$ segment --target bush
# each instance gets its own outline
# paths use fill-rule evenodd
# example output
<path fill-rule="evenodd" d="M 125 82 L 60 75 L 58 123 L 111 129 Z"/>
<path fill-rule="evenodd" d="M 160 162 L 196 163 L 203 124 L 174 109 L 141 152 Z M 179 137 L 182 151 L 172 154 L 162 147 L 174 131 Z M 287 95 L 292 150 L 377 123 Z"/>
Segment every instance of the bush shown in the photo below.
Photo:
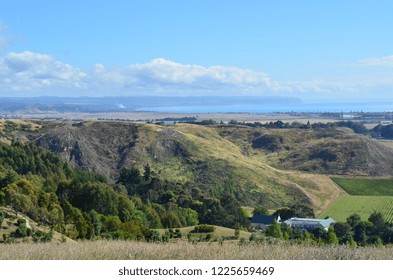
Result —
<path fill-rule="evenodd" d="M 50 231 L 46 233 L 40 230 L 38 230 L 32 234 L 33 241 L 37 243 L 38 242 L 50 242 L 52 240 L 53 236 L 53 232 L 51 231 Z"/>
<path fill-rule="evenodd" d="M 205 233 L 214 232 L 215 228 L 214 226 L 208 225 L 199 225 L 195 226 L 193 231 L 191 232 L 198 233 Z"/>
<path fill-rule="evenodd" d="M 0 211 L 0 229 L 2 226 L 2 224 L 5 217 L 5 212 L 4 211 Z"/>

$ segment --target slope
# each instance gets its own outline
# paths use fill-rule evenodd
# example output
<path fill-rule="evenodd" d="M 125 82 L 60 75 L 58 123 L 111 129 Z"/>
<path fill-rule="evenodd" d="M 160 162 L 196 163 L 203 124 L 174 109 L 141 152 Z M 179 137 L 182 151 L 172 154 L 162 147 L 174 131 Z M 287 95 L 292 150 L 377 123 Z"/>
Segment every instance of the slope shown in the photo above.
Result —
<path fill-rule="evenodd" d="M 64 159 L 69 161 L 75 166 L 105 175 L 115 181 L 121 169 L 135 166 L 142 170 L 147 163 L 151 166 L 152 171 L 170 181 L 193 182 L 197 183 L 203 192 L 214 193 L 232 192 L 241 203 L 253 205 L 261 203 L 269 207 L 274 207 L 296 203 L 310 204 L 311 200 L 305 191 L 292 181 L 289 176 L 270 166 L 265 161 L 245 155 L 239 147 L 232 142 L 220 136 L 215 128 L 189 124 L 180 124 L 173 126 L 163 126 L 151 124 L 139 124 L 116 122 L 84 122 L 74 124 L 62 123 L 36 140 L 37 144 L 58 154 Z"/>

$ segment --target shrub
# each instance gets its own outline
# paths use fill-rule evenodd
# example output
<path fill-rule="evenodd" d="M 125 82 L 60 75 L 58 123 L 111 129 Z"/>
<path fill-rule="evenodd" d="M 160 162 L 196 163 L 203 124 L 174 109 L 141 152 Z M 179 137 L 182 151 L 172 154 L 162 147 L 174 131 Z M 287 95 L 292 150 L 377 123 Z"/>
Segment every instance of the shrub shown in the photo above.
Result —
<path fill-rule="evenodd" d="M 4 211 L 0 211 L 0 229 L 2 226 L 2 224 L 5 217 L 5 215 Z"/>
<path fill-rule="evenodd" d="M 52 240 L 53 236 L 53 232 L 51 231 L 50 231 L 46 233 L 40 230 L 36 230 L 32 235 L 33 241 L 37 243 L 38 242 L 50 242 Z"/>
<path fill-rule="evenodd" d="M 208 225 L 199 225 L 195 226 L 193 231 L 191 232 L 200 233 L 205 233 L 214 232 L 215 228 L 214 226 Z"/>

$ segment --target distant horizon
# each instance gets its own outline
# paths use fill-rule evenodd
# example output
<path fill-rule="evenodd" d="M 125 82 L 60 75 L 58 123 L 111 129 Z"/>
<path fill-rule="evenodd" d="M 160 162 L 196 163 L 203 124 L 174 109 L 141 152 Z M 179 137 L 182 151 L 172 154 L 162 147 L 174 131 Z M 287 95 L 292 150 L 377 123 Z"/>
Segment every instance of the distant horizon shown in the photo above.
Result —
<path fill-rule="evenodd" d="M 272 113 L 279 112 L 312 113 L 330 112 L 334 113 L 343 112 L 347 113 L 352 112 L 393 112 L 393 100 L 323 100 L 303 100 L 297 97 L 257 96 L 154 96 L 131 96 L 79 97 L 41 96 L 43 97 L 0 97 L 0 112 L 73 112 L 84 112 L 88 113 L 99 112 L 148 112 L 171 113 L 185 113 L 189 114 L 202 113 Z"/>

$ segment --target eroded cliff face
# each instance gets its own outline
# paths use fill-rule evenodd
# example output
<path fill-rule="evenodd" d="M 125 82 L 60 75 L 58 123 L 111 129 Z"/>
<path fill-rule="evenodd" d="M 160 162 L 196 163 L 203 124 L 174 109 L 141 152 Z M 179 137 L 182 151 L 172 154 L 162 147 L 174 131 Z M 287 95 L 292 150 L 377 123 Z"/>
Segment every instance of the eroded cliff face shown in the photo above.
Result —
<path fill-rule="evenodd" d="M 94 123 L 88 122 L 74 124 L 64 123 L 50 130 L 35 141 L 37 145 L 49 150 L 59 155 L 65 160 L 69 161 L 74 166 L 86 170 L 93 171 L 111 178 L 116 177 L 118 169 L 129 163 L 135 162 L 140 152 L 135 148 L 135 144 L 138 138 L 138 126 L 133 124 L 101 122 Z"/>

